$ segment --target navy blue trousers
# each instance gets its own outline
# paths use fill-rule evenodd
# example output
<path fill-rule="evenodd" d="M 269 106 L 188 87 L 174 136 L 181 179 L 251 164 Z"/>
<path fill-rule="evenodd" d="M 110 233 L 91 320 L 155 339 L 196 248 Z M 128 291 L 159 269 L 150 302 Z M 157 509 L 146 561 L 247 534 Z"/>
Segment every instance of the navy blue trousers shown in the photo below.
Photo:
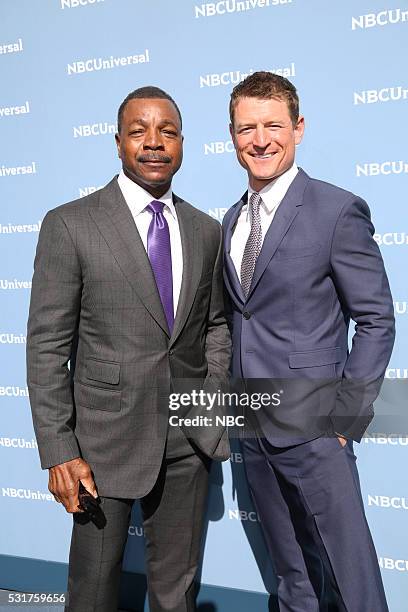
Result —
<path fill-rule="evenodd" d="M 343 612 L 388 612 L 383 586 L 376 553 L 365 515 L 352 441 L 343 448 L 337 438 L 321 437 L 299 445 L 283 448 L 274 447 L 264 438 L 243 440 L 245 464 L 249 484 L 278 581 L 278 597 L 280 612 L 318 612 L 326 609 L 323 604 L 324 576 L 328 577 L 338 600 L 338 609 Z"/>

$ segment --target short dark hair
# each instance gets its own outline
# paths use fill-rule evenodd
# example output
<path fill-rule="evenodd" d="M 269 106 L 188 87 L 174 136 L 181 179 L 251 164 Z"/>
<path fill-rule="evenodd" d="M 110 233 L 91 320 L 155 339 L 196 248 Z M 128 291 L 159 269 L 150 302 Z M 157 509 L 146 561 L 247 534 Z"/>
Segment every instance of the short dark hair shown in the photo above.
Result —
<path fill-rule="evenodd" d="M 118 110 L 117 125 L 118 132 L 120 134 L 123 115 L 126 106 L 129 101 L 133 99 L 166 99 L 170 101 L 174 106 L 180 119 L 180 123 L 182 127 L 182 119 L 180 110 L 173 98 L 163 90 L 157 87 L 153 86 L 144 86 L 133 91 L 128 94 L 121 104 Z"/>
<path fill-rule="evenodd" d="M 293 126 L 296 125 L 299 117 L 299 100 L 296 88 L 288 79 L 274 73 L 265 71 L 259 71 L 251 74 L 235 86 L 231 94 L 229 109 L 231 123 L 233 126 L 235 108 L 240 98 L 247 97 L 262 99 L 276 99 L 286 101 Z"/>

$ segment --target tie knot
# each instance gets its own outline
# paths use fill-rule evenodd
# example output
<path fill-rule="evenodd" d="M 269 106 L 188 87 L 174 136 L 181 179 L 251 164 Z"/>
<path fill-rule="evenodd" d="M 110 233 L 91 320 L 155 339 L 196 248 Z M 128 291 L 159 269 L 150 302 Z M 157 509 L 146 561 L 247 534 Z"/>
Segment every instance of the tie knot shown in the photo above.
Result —
<path fill-rule="evenodd" d="M 165 205 L 163 202 L 154 200 L 146 207 L 148 208 L 154 213 L 163 213 L 163 210 Z"/>

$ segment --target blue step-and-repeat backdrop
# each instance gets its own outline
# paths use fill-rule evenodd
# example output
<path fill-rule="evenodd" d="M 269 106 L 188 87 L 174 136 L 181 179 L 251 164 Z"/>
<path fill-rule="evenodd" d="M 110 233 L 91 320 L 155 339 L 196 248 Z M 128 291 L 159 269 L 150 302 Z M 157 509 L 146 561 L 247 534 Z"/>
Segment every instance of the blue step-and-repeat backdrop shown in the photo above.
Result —
<path fill-rule="evenodd" d="M 406 69 L 408 30 L 408 2 L 404 0 L 223 0 L 211 2 L 187 0 L 2 0 L 0 4 L 0 309 L 0 410 L 0 588 L 23 588 L 28 585 L 16 570 L 14 579 L 7 569 L 33 560 L 29 566 L 43 588 L 54 564 L 67 562 L 72 519 L 47 491 L 48 474 L 40 469 L 31 420 L 25 377 L 26 325 L 34 254 L 42 219 L 48 209 L 87 194 L 106 184 L 119 169 L 114 138 L 117 107 L 130 90 L 151 83 L 168 91 L 179 104 L 184 118 L 185 158 L 173 190 L 220 221 L 226 211 L 245 190 L 246 176 L 236 161 L 228 130 L 228 105 L 231 88 L 249 73 L 262 68 L 287 76 L 298 88 L 307 131 L 298 151 L 298 162 L 310 175 L 340 185 L 362 196 L 370 205 L 376 229 L 375 237 L 384 257 L 394 297 L 398 336 L 382 397 L 383 405 L 392 400 L 393 390 L 408 377 L 408 284 L 407 145 L 408 75 Z M 274 590 L 274 579 L 259 529 L 258 519 L 249 501 L 239 448 L 235 448 L 230 461 L 213 469 L 206 541 L 201 578 L 211 610 L 240 610 L 239 604 L 219 603 L 222 589 L 233 597 L 237 588 L 244 602 L 245 591 L 265 594 Z M 387 434 L 366 436 L 357 449 L 366 513 L 371 524 L 391 612 L 405 612 L 408 598 L 408 494 L 406 473 L 408 437 L 402 430 L 395 437 Z M 143 533 L 137 511 L 130 527 L 124 568 L 129 572 L 143 573 Z M 267 595 L 258 598 L 258 610 L 267 610 Z M 35 567 L 47 567 L 49 572 L 35 574 Z"/>

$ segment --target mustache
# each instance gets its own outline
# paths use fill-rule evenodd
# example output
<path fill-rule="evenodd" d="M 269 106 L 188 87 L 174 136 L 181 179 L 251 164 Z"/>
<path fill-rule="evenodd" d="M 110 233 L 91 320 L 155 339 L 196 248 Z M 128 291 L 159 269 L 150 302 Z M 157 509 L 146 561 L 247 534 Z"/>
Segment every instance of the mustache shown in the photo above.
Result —
<path fill-rule="evenodd" d="M 139 156 L 138 156 L 137 160 L 140 162 L 144 162 L 155 161 L 165 163 L 169 163 L 172 161 L 171 157 L 165 155 L 155 154 L 143 154 Z"/>

